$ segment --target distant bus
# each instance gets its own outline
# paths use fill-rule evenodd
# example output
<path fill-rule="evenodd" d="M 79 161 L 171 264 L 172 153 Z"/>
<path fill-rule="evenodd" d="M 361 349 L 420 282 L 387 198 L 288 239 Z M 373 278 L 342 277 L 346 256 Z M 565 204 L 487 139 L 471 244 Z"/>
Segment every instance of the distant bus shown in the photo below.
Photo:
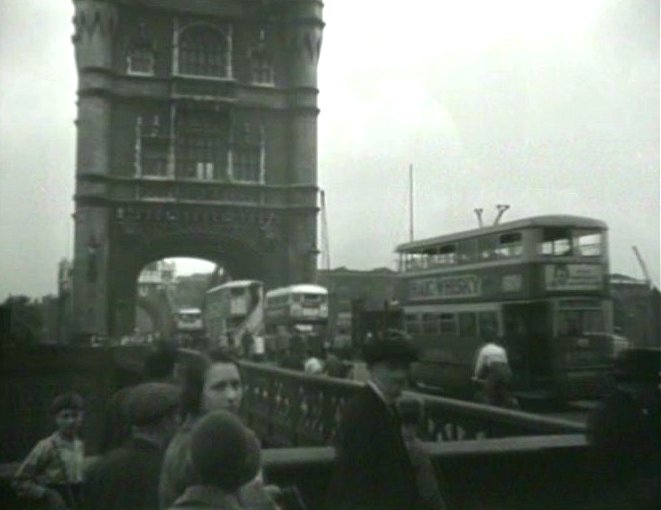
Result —
<path fill-rule="evenodd" d="M 202 341 L 204 334 L 203 322 L 202 317 L 202 311 L 198 308 L 181 308 L 174 313 L 174 337 L 179 346 L 184 347 L 196 347 Z"/>
<path fill-rule="evenodd" d="M 597 397 L 603 376 L 608 369 L 611 357 L 612 310 L 608 285 L 608 249 L 607 226 L 601 221 L 577 216 L 539 216 L 403 244 L 397 247 L 400 267 L 400 302 L 404 315 L 404 328 L 421 350 L 421 361 L 413 367 L 413 379 L 418 385 L 452 393 L 469 393 L 474 360 L 481 344 L 488 339 L 500 338 L 506 347 L 513 373 L 513 388 L 523 396 L 560 399 Z"/>
<path fill-rule="evenodd" d="M 326 288 L 311 284 L 301 284 L 269 290 L 265 296 L 264 314 L 266 349 L 269 356 L 276 357 L 287 350 L 294 350 L 300 355 L 304 355 L 306 350 L 311 350 L 318 355 L 322 349 L 326 334 L 328 319 L 328 292 Z"/>
<path fill-rule="evenodd" d="M 175 328 L 177 332 L 188 333 L 197 333 L 203 330 L 202 315 L 200 308 L 182 308 L 177 311 L 175 315 Z"/>
<path fill-rule="evenodd" d="M 236 280 L 214 287 L 206 292 L 204 306 L 204 323 L 210 347 L 226 346 L 235 347 L 240 347 L 244 336 L 248 335 L 253 337 L 262 333 L 263 325 L 263 282 L 254 280 Z"/>

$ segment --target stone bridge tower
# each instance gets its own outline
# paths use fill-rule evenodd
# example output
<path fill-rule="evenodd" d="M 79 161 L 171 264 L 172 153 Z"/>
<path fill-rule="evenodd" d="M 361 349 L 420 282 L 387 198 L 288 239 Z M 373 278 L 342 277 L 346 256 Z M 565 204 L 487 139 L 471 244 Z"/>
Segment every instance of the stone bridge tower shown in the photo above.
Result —
<path fill-rule="evenodd" d="M 317 70 L 323 26 L 321 1 L 315 0 L 75 0 L 74 43 L 79 80 L 78 97 L 73 294 L 74 330 L 79 334 L 123 334 L 133 329 L 137 276 L 145 264 L 166 257 L 181 256 L 198 257 L 222 264 L 234 277 L 263 279 L 268 287 L 314 280 L 316 268 L 317 194 Z"/>

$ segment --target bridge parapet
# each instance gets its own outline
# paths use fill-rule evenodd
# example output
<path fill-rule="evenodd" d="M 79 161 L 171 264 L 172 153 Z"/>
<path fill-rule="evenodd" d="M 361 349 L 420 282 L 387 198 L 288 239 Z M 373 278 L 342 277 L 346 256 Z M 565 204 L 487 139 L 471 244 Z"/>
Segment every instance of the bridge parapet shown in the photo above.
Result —
<path fill-rule="evenodd" d="M 586 455 L 587 450 L 584 435 L 561 435 L 475 440 L 438 444 L 426 444 L 437 470 L 443 494 L 452 508 L 459 510 L 486 510 L 490 509 L 509 510 L 575 510 L 617 508 L 592 505 L 595 487 L 590 483 Z M 298 447 L 262 450 L 263 468 L 268 481 L 285 488 L 296 485 L 309 509 L 322 509 L 334 459 L 334 450 L 328 447 Z M 10 485 L 11 479 L 17 467 L 17 463 L 0 464 L 0 508 L 9 510 L 26 508 L 26 501 L 17 499 Z M 88 458 L 88 462 L 94 462 L 95 458 Z"/>
<path fill-rule="evenodd" d="M 318 446 L 332 444 L 342 411 L 348 400 L 362 385 L 356 382 L 321 376 L 312 376 L 300 372 L 243 361 L 241 365 L 244 383 L 244 401 L 243 412 L 245 420 L 266 443 L 277 447 L 294 446 Z M 405 395 L 421 400 L 423 412 L 422 439 L 438 442 L 458 441 L 475 439 L 541 435 L 584 434 L 585 426 L 577 423 L 441 397 L 430 396 L 407 391 Z"/>

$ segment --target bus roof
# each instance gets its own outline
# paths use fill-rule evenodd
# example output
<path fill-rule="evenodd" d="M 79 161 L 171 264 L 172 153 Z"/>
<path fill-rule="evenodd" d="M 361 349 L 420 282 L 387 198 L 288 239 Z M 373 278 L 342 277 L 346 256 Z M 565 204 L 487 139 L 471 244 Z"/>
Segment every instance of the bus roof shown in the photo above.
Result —
<path fill-rule="evenodd" d="M 217 286 L 207 290 L 207 293 L 214 292 L 221 289 L 234 288 L 243 288 L 248 287 L 255 284 L 263 285 L 262 281 L 254 280 L 234 280 Z"/>
<path fill-rule="evenodd" d="M 546 215 L 521 219 L 489 226 L 463 231 L 405 243 L 398 245 L 396 249 L 397 252 L 414 252 L 420 249 L 429 247 L 444 243 L 477 237 L 484 235 L 508 231 L 534 227 L 568 227 L 589 228 L 601 230 L 607 230 L 607 224 L 603 221 L 586 217 L 567 215 Z"/>
<path fill-rule="evenodd" d="M 200 314 L 202 309 L 198 308 L 179 308 L 176 313 L 181 314 Z"/>
<path fill-rule="evenodd" d="M 324 287 L 312 284 L 298 284 L 289 286 L 277 288 L 271 290 L 266 293 L 266 297 L 272 297 L 285 294 L 296 293 L 325 294 L 324 295 L 328 294 L 328 290 Z"/>

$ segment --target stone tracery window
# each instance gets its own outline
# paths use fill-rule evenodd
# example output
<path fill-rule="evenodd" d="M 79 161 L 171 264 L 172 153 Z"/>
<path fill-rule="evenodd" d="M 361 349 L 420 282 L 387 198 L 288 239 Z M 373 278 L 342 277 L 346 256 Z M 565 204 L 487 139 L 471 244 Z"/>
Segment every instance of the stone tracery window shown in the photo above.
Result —
<path fill-rule="evenodd" d="M 169 137 L 161 131 L 160 120 L 159 115 L 155 115 L 146 123 L 140 115 L 136 120 L 136 133 L 135 156 L 134 165 L 137 177 L 167 177 L 167 157 L 169 145 Z"/>
<path fill-rule="evenodd" d="M 130 41 L 127 53 L 127 74 L 141 76 L 154 76 L 154 65 L 155 61 L 153 44 L 147 33 L 145 23 L 141 22 L 139 26 L 137 34 Z"/>
<path fill-rule="evenodd" d="M 232 159 L 231 176 L 234 181 L 259 183 L 263 181 L 264 165 L 264 148 L 263 133 L 261 129 L 257 132 L 253 132 L 248 124 L 245 124 L 235 136 L 232 145 Z"/>
<path fill-rule="evenodd" d="M 224 78 L 229 76 L 228 39 L 222 31 L 207 25 L 196 25 L 185 29 L 181 32 L 179 42 L 178 67 L 179 73 L 186 75 Z"/>
<path fill-rule="evenodd" d="M 226 177 L 227 161 L 227 146 L 223 118 L 216 114 L 205 112 L 183 112 L 177 122 L 176 143 L 176 178 L 207 180 L 222 180 Z"/>
<path fill-rule="evenodd" d="M 257 46 L 249 52 L 250 65 L 251 69 L 251 82 L 257 84 L 263 84 L 272 85 L 274 82 L 274 77 L 272 57 L 266 48 L 265 35 L 265 31 L 261 30 Z"/>

